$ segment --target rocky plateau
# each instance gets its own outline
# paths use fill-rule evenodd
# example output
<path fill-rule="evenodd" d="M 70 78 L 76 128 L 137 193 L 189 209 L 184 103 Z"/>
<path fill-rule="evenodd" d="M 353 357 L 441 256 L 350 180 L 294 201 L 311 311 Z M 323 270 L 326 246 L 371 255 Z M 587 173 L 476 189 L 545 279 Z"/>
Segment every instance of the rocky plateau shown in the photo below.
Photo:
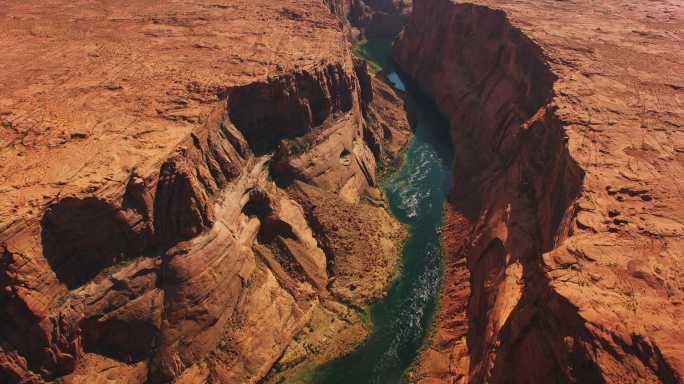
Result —
<path fill-rule="evenodd" d="M 404 228 L 386 211 L 378 185 L 379 168 L 394 161 L 411 136 L 401 96 L 369 74 L 365 62 L 355 60 L 339 19 L 322 0 L 176 1 L 6 1 L 0 7 L 1 48 L 0 77 L 0 383 L 251 383 L 263 379 L 291 342 L 323 310 L 333 322 L 317 328 L 359 324 L 358 314 L 366 304 L 381 297 L 397 269 Z M 350 348 L 363 339 L 363 327 L 352 332 Z"/>

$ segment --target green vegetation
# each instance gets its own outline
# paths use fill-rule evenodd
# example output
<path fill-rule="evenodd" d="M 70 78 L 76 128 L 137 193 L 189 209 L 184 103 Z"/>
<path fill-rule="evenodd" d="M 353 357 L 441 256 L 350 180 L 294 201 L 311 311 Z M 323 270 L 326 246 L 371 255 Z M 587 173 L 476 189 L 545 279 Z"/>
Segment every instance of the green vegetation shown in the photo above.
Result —
<path fill-rule="evenodd" d="M 361 321 L 364 326 L 369 332 L 372 330 L 373 326 L 371 314 L 371 306 L 368 305 L 363 308 L 363 311 L 359 312 L 358 314 Z"/>
<path fill-rule="evenodd" d="M 301 384 L 311 383 L 315 382 L 316 372 L 315 368 L 309 368 L 307 369 L 306 369 L 296 373 L 294 377 L 292 379 L 292 383 Z"/>
<path fill-rule="evenodd" d="M 399 170 L 403 165 L 408 148 L 412 145 L 413 137 L 400 151 L 396 153 L 388 152 L 385 153 L 385 159 L 381 162 L 378 163 L 378 176 L 379 184 L 385 187 L 387 182 L 389 182 L 392 175 Z"/>
<path fill-rule="evenodd" d="M 356 56 L 363 59 L 368 62 L 369 68 L 372 73 L 377 73 L 388 67 L 389 65 L 393 41 L 392 39 L 384 38 L 378 38 L 361 42 L 354 45 L 353 51 Z"/>

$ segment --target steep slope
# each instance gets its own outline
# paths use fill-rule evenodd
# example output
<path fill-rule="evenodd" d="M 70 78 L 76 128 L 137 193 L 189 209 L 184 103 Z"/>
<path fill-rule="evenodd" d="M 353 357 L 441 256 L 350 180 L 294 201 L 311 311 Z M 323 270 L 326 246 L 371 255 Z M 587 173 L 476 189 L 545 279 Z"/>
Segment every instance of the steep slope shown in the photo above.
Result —
<path fill-rule="evenodd" d="M 57 378 L 70 383 L 108 382 L 255 382 L 263 377 L 324 300 L 333 301 L 356 317 L 354 308 L 379 297 L 395 269 L 403 228 L 381 208 L 363 205 L 369 212 L 338 240 L 357 244 L 362 251 L 343 258 L 330 250 L 339 245 L 317 226 L 305 204 L 317 205 L 313 193 L 298 201 L 286 188 L 296 182 L 331 195 L 329 203 L 358 208 L 366 195 L 375 196 L 376 168 L 409 140 L 408 124 L 394 126 L 379 140 L 383 120 L 366 123 L 364 117 L 378 100 L 400 99 L 376 90 L 364 64 L 355 61 L 337 20 L 322 1 L 231 1 L 227 3 L 134 1 L 126 4 L 110 1 L 7 2 L 0 11 L 3 32 L 0 83 L 0 182 L 3 197 L 0 203 L 0 383 L 42 383 Z M 348 277 L 339 280 L 372 288 L 372 292 L 339 294 L 349 287 L 331 285 L 340 270 Z M 356 269 L 375 264 L 385 265 L 377 274 L 364 274 Z M 375 239 L 364 235 L 380 224 L 384 228 Z"/>
<path fill-rule="evenodd" d="M 414 1 L 414 12 L 394 50 L 395 61 L 435 100 L 450 120 L 456 159 L 454 188 L 448 209 L 443 239 L 448 253 L 445 280 L 434 336 L 410 378 L 413 382 L 641 383 L 651 382 L 680 383 L 684 374 L 681 304 L 684 297 L 684 268 L 680 257 L 684 232 L 684 205 L 678 184 L 684 173 L 682 161 L 684 114 L 684 56 L 681 50 L 684 7 L 674 0 L 648 4 L 634 1 L 480 1 Z"/>

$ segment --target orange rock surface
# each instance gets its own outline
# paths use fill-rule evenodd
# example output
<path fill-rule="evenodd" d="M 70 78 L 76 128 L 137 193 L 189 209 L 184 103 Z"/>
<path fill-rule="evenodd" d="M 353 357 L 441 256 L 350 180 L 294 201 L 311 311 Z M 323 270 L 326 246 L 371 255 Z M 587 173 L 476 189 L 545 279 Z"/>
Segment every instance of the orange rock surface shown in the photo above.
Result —
<path fill-rule="evenodd" d="M 3 130 L 0 171 L 3 197 L 0 208 L 0 229 L 10 228 L 13 221 L 39 215 L 41 210 L 54 195 L 102 189 L 105 179 L 111 179 L 108 184 L 125 184 L 134 165 L 142 174 L 156 166 L 196 127 L 206 122 L 210 112 L 228 87 L 246 84 L 295 69 L 311 69 L 330 59 L 350 62 L 336 22 L 319 1 L 232 1 L 223 3 L 135 1 L 127 5 L 105 0 L 82 3 L 67 1 L 32 2 L 6 1 L 0 11 L 0 27 L 3 32 L 0 113 Z"/>
<path fill-rule="evenodd" d="M 684 4 L 678 1 L 490 1 L 416 0 L 412 17 L 395 47 L 394 58 L 434 98 L 450 120 L 456 159 L 454 191 L 450 200 L 444 234 L 448 255 L 444 288 L 434 336 L 410 378 L 418 383 L 681 383 L 684 377 L 683 311 L 684 295 L 684 204 L 680 184 L 684 176 Z"/>
<path fill-rule="evenodd" d="M 394 124 L 381 136 L 383 120 L 365 123 L 365 115 L 398 98 L 390 91 L 377 92 L 364 63 L 352 60 L 351 49 L 337 19 L 322 0 L 178 1 L 164 2 L 141 0 L 129 1 L 5 1 L 0 8 L 0 68 L 0 287 L 0 383 L 44 383 L 57 378 L 68 383 L 128 382 L 247 383 L 259 381 L 307 323 L 320 301 L 340 298 L 328 286 L 337 269 L 358 278 L 378 296 L 397 262 L 398 246 L 386 246 L 404 235 L 400 225 L 380 208 L 363 205 L 369 211 L 341 241 L 357 243 L 362 253 L 336 260 L 318 227 L 312 226 L 307 212 L 285 189 L 294 181 L 325 192 L 326 204 L 339 205 L 346 217 L 376 189 L 376 168 L 406 143 L 408 123 Z M 349 292 L 350 299 L 362 306 L 370 297 Z M 354 268 L 383 267 L 379 273 L 362 275 Z M 364 236 L 383 224 L 382 239 Z"/>

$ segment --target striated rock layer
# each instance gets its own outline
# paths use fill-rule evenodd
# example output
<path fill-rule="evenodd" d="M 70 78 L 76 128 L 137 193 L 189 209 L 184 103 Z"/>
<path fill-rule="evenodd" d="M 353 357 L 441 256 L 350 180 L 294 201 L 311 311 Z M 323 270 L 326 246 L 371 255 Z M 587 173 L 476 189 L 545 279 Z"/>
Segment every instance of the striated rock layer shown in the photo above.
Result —
<path fill-rule="evenodd" d="M 224 4 L 200 2 L 114 1 L 58 1 L 7 1 L 0 11 L 0 26 L 3 32 L 0 83 L 0 320 L 0 383 L 44 383 L 58 378 L 67 383 L 127 382 L 246 383 L 260 381 L 324 301 L 343 316 L 380 297 L 398 262 L 398 243 L 403 237 L 403 228 L 381 208 L 363 202 L 376 195 L 376 171 L 408 141 L 408 124 L 393 124 L 381 106 L 401 101 L 394 93 L 370 78 L 364 63 L 355 62 L 337 20 L 322 1 L 231 1 Z M 352 221 L 350 213 L 357 209 L 365 213 L 354 217 L 354 229 L 338 233 L 329 228 L 334 219 Z"/>
<path fill-rule="evenodd" d="M 680 48 L 684 37 L 684 6 L 677 0 L 647 3 L 635 1 L 491 1 L 417 0 L 410 20 L 394 49 L 394 59 L 419 85 L 433 97 L 449 119 L 455 150 L 455 187 L 448 206 L 444 234 L 447 256 L 444 287 L 432 339 L 409 378 L 418 383 L 568 383 L 681 383 L 684 376 L 684 354 L 682 313 L 684 294 L 684 205 L 678 181 L 683 178 L 684 124 L 684 54 Z"/>

